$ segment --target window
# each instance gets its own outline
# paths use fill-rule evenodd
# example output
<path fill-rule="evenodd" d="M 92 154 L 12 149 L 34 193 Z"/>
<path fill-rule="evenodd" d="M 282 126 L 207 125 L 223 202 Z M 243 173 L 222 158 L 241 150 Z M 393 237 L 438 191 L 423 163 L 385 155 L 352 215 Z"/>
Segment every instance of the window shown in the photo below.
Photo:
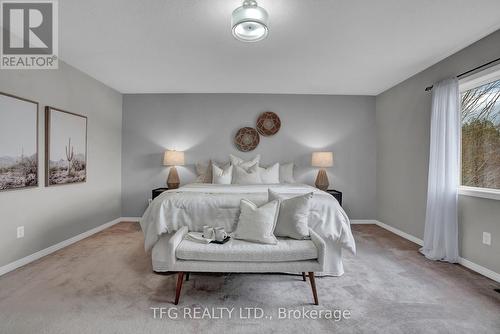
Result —
<path fill-rule="evenodd" d="M 500 68 L 495 67 L 460 82 L 461 100 L 461 185 L 465 187 L 482 188 L 486 191 L 495 192 L 500 191 Z"/>

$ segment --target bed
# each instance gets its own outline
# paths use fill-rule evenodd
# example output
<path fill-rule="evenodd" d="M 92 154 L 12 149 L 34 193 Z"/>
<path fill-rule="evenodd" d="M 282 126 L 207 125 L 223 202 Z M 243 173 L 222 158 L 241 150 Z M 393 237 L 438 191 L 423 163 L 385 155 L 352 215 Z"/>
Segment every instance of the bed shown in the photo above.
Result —
<path fill-rule="evenodd" d="M 311 186 L 302 184 L 263 184 L 253 185 L 189 184 L 177 189 L 166 191 L 159 196 L 150 204 L 140 221 L 145 238 L 144 246 L 146 251 L 151 251 L 153 270 L 157 272 L 169 271 L 168 263 L 168 242 L 174 232 L 185 226 L 191 231 L 201 231 L 204 225 L 223 227 L 229 232 L 233 231 L 238 220 L 240 203 L 241 198 L 247 199 L 258 205 L 268 202 L 268 189 L 290 197 L 297 195 L 314 192 L 311 202 L 309 221 L 309 227 L 323 239 L 326 245 L 325 268 L 323 275 L 339 276 L 343 274 L 342 251 L 347 250 L 354 254 L 356 250 L 355 242 L 351 232 L 349 218 L 334 197 L 327 193 Z"/>

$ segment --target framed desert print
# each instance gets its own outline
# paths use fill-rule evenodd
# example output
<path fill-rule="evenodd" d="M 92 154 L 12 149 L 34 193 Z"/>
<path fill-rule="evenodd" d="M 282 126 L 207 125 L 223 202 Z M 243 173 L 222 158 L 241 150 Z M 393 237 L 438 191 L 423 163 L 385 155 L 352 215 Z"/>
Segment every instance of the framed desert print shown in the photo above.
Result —
<path fill-rule="evenodd" d="M 5 93 L 0 93 L 0 191 L 28 188 L 38 186 L 38 103 L 36 102 Z"/>
<path fill-rule="evenodd" d="M 46 147 L 45 161 L 46 173 L 46 186 L 62 185 L 86 182 L 87 174 L 87 117 L 48 106 L 45 109 L 45 129 L 46 139 L 45 143 Z"/>

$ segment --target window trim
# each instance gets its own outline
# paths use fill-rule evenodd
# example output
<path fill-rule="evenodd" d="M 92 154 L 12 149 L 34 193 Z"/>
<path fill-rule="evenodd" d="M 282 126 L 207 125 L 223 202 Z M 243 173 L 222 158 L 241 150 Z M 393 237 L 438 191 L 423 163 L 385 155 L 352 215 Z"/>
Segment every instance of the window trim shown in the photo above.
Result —
<path fill-rule="evenodd" d="M 493 81 L 500 80 L 500 64 L 498 64 L 478 72 L 459 80 L 459 92 L 461 93 L 465 91 Z M 499 189 L 465 186 L 461 184 L 462 180 L 461 170 L 462 172 L 462 149 L 461 145 L 462 141 L 462 127 L 460 121 L 459 155 L 460 159 L 458 195 L 483 198 L 496 200 L 500 200 L 500 189 Z"/>
<path fill-rule="evenodd" d="M 460 93 L 470 89 L 475 88 L 488 83 L 494 81 L 500 80 L 500 64 L 493 66 L 486 69 L 468 76 L 464 78 L 459 80 L 459 89 Z"/>
<path fill-rule="evenodd" d="M 467 186 L 463 186 L 461 185 L 458 189 L 458 194 L 460 195 L 474 197 L 484 198 L 496 200 L 500 200 L 500 190 L 493 189 L 489 188 L 471 187 Z"/>

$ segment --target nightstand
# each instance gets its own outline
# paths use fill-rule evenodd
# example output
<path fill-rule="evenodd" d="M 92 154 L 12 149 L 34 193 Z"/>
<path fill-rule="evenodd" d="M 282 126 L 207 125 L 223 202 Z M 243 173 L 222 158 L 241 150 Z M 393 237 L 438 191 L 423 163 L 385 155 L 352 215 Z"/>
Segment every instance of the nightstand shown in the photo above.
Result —
<path fill-rule="evenodd" d="M 342 192 L 336 190 L 330 189 L 328 190 L 326 190 L 326 192 L 332 195 L 339 203 L 342 207 Z"/>
<path fill-rule="evenodd" d="M 158 196 L 165 191 L 169 189 L 170 188 L 166 188 L 162 187 L 163 188 L 159 188 L 152 190 L 152 200 L 153 200 Z"/>

